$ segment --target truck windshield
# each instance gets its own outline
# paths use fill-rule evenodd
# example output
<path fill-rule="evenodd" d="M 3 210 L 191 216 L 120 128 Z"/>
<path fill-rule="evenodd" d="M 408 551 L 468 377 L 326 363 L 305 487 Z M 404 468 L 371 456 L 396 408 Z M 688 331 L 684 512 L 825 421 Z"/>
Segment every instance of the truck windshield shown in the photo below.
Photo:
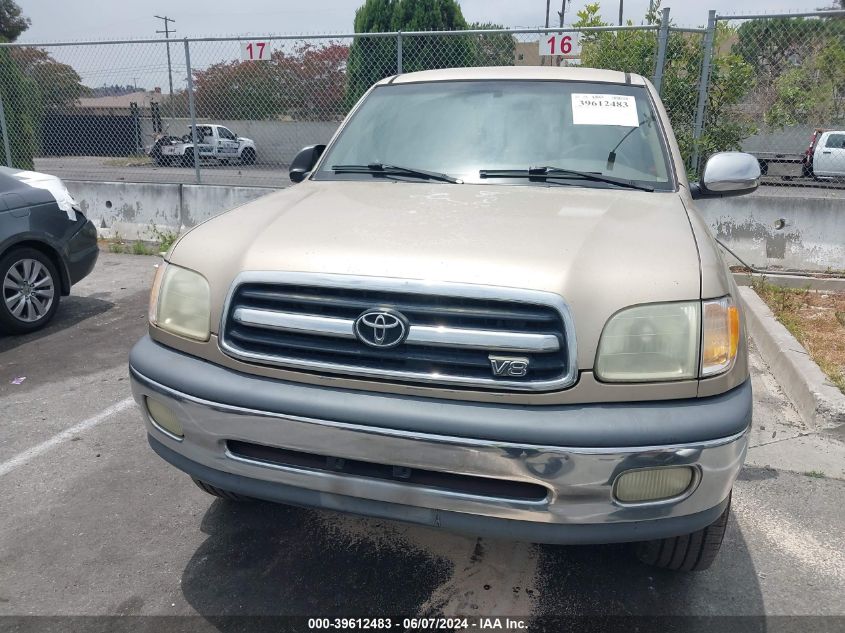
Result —
<path fill-rule="evenodd" d="M 414 179 L 377 170 L 349 169 L 353 166 L 392 165 L 441 173 L 466 183 L 490 182 L 517 185 L 567 184 L 590 187 L 614 187 L 613 179 L 639 184 L 650 190 L 671 188 L 667 155 L 657 118 L 645 88 L 640 86 L 562 81 L 435 81 L 431 82 L 379 86 L 369 94 L 327 152 L 314 179 L 368 179 L 384 177 Z M 553 165 L 560 171 L 540 177 L 509 177 L 501 172 L 508 170 L 527 172 L 531 168 Z M 565 169 L 610 177 L 609 179 L 587 179 L 565 174 Z"/>

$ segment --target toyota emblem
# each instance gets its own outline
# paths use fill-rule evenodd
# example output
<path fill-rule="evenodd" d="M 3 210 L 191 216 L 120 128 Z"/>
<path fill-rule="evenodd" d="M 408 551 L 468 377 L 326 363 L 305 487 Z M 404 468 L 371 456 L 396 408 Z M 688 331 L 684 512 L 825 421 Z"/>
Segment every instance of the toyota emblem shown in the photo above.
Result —
<path fill-rule="evenodd" d="M 401 313 L 388 309 L 370 309 L 360 315 L 356 320 L 354 326 L 356 337 L 363 343 L 372 347 L 384 349 L 395 347 L 400 344 L 406 339 L 409 328 L 408 321 Z"/>

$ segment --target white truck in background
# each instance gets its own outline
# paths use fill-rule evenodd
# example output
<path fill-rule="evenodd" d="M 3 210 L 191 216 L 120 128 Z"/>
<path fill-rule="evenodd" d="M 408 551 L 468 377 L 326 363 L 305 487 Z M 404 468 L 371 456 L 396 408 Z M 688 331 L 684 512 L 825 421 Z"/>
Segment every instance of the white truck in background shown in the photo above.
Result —
<path fill-rule="evenodd" d="M 845 179 L 845 130 L 827 130 L 822 133 L 813 147 L 812 157 L 813 175 L 816 179 Z"/>
<path fill-rule="evenodd" d="M 197 147 L 194 146 L 192 128 L 189 124 L 187 135 L 180 137 L 163 136 L 152 145 L 149 154 L 156 164 L 163 166 L 192 166 L 197 155 L 201 160 L 215 160 L 224 165 L 237 160 L 242 164 L 253 164 L 256 159 L 255 142 L 251 139 L 237 136 L 226 127 L 218 124 L 204 124 L 196 126 Z"/>

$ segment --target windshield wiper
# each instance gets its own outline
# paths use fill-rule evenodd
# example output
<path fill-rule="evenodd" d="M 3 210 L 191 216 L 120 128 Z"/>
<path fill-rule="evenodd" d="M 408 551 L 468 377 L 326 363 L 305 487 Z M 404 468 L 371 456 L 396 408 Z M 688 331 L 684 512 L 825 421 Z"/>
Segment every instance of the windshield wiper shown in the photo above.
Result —
<path fill-rule="evenodd" d="M 618 186 L 650 192 L 654 191 L 653 187 L 638 184 L 632 181 L 603 175 L 595 172 L 589 172 L 546 166 L 541 167 L 532 167 L 526 170 L 479 170 L 479 178 L 536 178 L 540 179 L 553 178 L 578 178 L 591 181 L 601 182 Z"/>
<path fill-rule="evenodd" d="M 456 184 L 463 184 L 462 180 L 452 177 L 447 174 L 420 169 L 380 163 L 370 163 L 365 165 L 333 165 L 331 170 L 337 173 L 364 173 L 388 175 L 401 175 L 417 177 Z"/>

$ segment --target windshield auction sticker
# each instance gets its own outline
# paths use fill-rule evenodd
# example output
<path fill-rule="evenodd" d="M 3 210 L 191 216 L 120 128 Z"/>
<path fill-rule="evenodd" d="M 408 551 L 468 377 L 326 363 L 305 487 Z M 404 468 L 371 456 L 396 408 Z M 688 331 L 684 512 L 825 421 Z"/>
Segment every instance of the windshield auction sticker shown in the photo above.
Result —
<path fill-rule="evenodd" d="M 610 125 L 632 127 L 639 127 L 639 122 L 635 97 L 627 95 L 572 93 L 572 103 L 573 125 Z"/>

